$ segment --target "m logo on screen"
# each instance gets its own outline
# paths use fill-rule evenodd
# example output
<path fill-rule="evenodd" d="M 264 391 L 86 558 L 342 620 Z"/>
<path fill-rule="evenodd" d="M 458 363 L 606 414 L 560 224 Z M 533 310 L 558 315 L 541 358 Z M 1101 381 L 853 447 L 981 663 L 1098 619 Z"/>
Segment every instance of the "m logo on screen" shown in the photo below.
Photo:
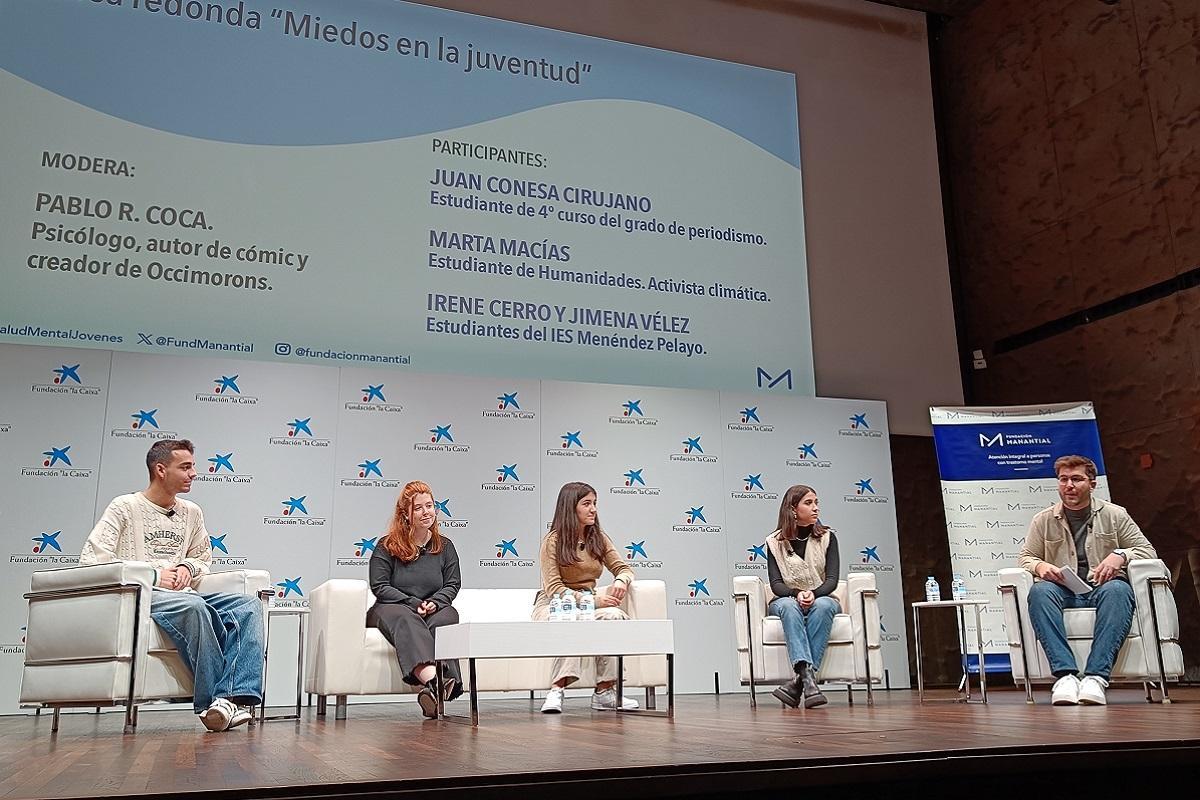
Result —
<path fill-rule="evenodd" d="M 790 368 L 774 376 L 766 370 L 760 366 L 756 366 L 756 380 L 758 388 L 762 388 L 773 389 L 782 382 L 786 381 L 786 387 L 788 391 L 793 391 L 793 386 L 792 371 Z"/>

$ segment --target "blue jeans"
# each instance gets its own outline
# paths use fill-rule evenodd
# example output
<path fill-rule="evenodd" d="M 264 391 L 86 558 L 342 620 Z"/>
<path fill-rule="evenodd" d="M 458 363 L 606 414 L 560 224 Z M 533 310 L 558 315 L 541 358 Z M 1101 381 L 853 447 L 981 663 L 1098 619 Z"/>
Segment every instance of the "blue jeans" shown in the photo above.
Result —
<path fill-rule="evenodd" d="M 841 610 L 837 600 L 829 596 L 817 597 L 809 609 L 802 609 L 794 597 L 775 598 L 769 605 L 769 612 L 781 619 L 790 659 L 793 665 L 804 661 L 815 670 L 819 668 L 830 634 L 834 617 Z"/>
<path fill-rule="evenodd" d="M 262 699 L 264 656 L 264 614 L 261 601 L 252 596 L 222 593 L 202 594 L 166 591 L 155 588 L 152 594 L 150 616 L 175 644 L 182 659 L 194 676 L 193 704 L 196 713 L 201 713 L 217 698 L 234 699 L 242 705 L 259 705 Z"/>
<path fill-rule="evenodd" d="M 1084 595 L 1077 595 L 1059 584 L 1049 581 L 1037 581 L 1029 592 L 1028 603 L 1031 622 L 1046 654 L 1053 674 L 1058 677 L 1077 673 L 1078 669 L 1075 657 L 1068 644 L 1063 617 L 1063 609 L 1096 608 L 1092 643 L 1084 674 L 1109 679 L 1114 661 L 1130 629 L 1135 605 L 1134 594 L 1130 583 L 1120 579 L 1111 579 Z"/>

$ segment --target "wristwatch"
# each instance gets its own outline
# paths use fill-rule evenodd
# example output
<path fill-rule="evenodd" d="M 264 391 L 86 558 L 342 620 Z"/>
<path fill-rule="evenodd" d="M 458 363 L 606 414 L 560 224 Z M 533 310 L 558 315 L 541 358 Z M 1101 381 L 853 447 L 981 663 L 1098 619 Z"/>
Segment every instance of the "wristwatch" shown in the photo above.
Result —
<path fill-rule="evenodd" d="M 1122 548 L 1117 548 L 1112 551 L 1112 553 L 1121 556 L 1127 565 L 1130 559 L 1127 550 Z"/>

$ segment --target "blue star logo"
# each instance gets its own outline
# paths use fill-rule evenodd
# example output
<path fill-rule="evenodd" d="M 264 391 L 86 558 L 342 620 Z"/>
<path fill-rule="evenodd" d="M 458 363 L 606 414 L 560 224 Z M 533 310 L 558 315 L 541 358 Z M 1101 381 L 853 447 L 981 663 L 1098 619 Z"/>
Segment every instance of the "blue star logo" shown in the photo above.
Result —
<path fill-rule="evenodd" d="M 377 400 L 382 403 L 387 403 L 383 393 L 384 384 L 378 385 L 369 385 L 361 390 L 363 394 L 363 402 L 370 402 L 373 400 Z"/>
<path fill-rule="evenodd" d="M 298 577 L 294 579 L 286 578 L 282 581 L 274 585 L 282 589 L 277 595 L 285 599 L 293 592 L 303 598 L 304 594 L 299 584 L 303 577 Z"/>
<path fill-rule="evenodd" d="M 743 423 L 754 422 L 760 422 L 757 412 L 757 407 L 747 407 L 742 410 L 741 414 Z"/>
<path fill-rule="evenodd" d="M 745 551 L 750 554 L 748 561 L 752 562 L 760 559 L 765 560 L 767 559 L 766 546 L 765 544 L 761 544 L 757 545 L 753 545 Z"/>
<path fill-rule="evenodd" d="M 801 444 L 798 448 L 800 451 L 800 458 L 816 458 L 818 457 L 815 451 L 815 443 L 809 443 L 805 444 Z"/>
<path fill-rule="evenodd" d="M 704 452 L 700 444 L 700 435 L 692 438 L 686 438 L 681 442 L 684 446 L 684 452 L 689 453 L 693 452 L 702 453 Z"/>
<path fill-rule="evenodd" d="M 59 535 L 63 532 L 60 530 L 52 533 L 43 532 L 37 537 L 33 537 L 32 541 L 37 543 L 33 550 L 36 553 L 44 553 L 48 549 L 52 549 L 58 552 L 63 552 L 58 540 Z"/>
<path fill-rule="evenodd" d="M 872 546 L 870 547 L 865 547 L 858 552 L 863 556 L 862 563 L 869 563 L 870 561 L 881 562 L 881 560 L 877 552 L 878 546 Z"/>
<path fill-rule="evenodd" d="M 159 409 L 155 409 L 150 411 L 140 410 L 137 413 L 129 415 L 135 420 L 131 426 L 135 429 L 140 429 L 144 428 L 148 425 L 156 429 L 160 428 L 154 416 Z"/>
<path fill-rule="evenodd" d="M 383 476 L 379 466 L 381 458 L 373 460 L 365 460 L 357 465 L 360 469 L 359 478 L 365 478 L 373 474 L 377 475 L 382 480 Z"/>
<path fill-rule="evenodd" d="M 72 462 L 66 453 L 71 449 L 71 444 L 60 448 L 53 447 L 49 450 L 42 453 L 47 457 L 43 465 L 47 467 L 52 467 L 60 461 L 64 463 L 68 466 L 72 466 Z"/>
<path fill-rule="evenodd" d="M 314 435 L 310 427 L 311 417 L 303 419 L 295 419 L 287 425 L 291 428 L 288 434 L 290 436 L 295 436 L 304 433 L 311 437 Z"/>
<path fill-rule="evenodd" d="M 744 480 L 746 487 L 745 491 L 750 491 L 757 487 L 760 490 L 765 490 L 761 481 L 762 473 L 757 474 L 750 474 L 745 477 Z"/>
<path fill-rule="evenodd" d="M 628 558 L 632 560 L 633 559 L 640 555 L 644 560 L 648 558 L 645 548 L 645 540 L 638 542 L 633 542 L 626 546 L 628 553 Z"/>
<path fill-rule="evenodd" d="M 707 578 L 702 578 L 689 583 L 688 585 L 691 590 L 690 596 L 697 597 L 701 594 L 708 596 L 711 596 L 709 591 L 706 587 Z"/>
<path fill-rule="evenodd" d="M 622 406 L 625 410 L 624 415 L 628 417 L 633 415 L 644 416 L 644 415 L 640 407 L 640 400 L 630 400 L 622 404 Z"/>
<path fill-rule="evenodd" d="M 852 430 L 861 428 L 865 429 L 869 429 L 870 427 L 866 419 L 866 413 L 859 414 L 853 415 L 850 418 Z"/>
<path fill-rule="evenodd" d="M 871 484 L 872 478 L 866 478 L 856 482 L 857 494 L 870 494 L 874 495 L 875 491 Z"/>
<path fill-rule="evenodd" d="M 288 500 L 281 502 L 284 507 L 283 514 L 286 516 L 292 515 L 298 512 L 307 516 L 308 512 L 304 504 L 307 496 L 302 496 L 298 498 L 290 496 Z"/>
<path fill-rule="evenodd" d="M 689 524 L 695 523 L 697 520 L 706 524 L 708 523 L 703 513 L 703 506 L 700 507 L 691 507 L 687 515 Z"/>
<path fill-rule="evenodd" d="M 583 446 L 580 437 L 581 431 L 577 431 L 575 432 L 568 432 L 564 435 L 560 437 L 563 441 L 563 448 L 569 448 L 573 445 L 582 448 Z"/>
<path fill-rule="evenodd" d="M 58 368 L 53 370 L 53 373 L 57 375 L 55 379 L 55 384 L 65 384 L 68 380 L 72 380 L 77 384 L 81 384 L 81 380 L 78 371 L 81 365 L 77 364 L 72 366 L 62 365 Z"/>
<path fill-rule="evenodd" d="M 237 384 L 238 374 L 231 376 L 222 376 L 218 379 L 213 380 L 216 385 L 215 393 L 221 394 L 227 391 L 231 391 L 240 395 L 240 389 Z"/>
<path fill-rule="evenodd" d="M 452 517 L 448 507 L 449 500 L 448 498 L 442 501 L 434 501 L 436 512 L 448 518 Z"/>
<path fill-rule="evenodd" d="M 429 430 L 429 432 L 435 435 L 431 438 L 431 442 L 436 443 L 441 441 L 444 439 L 452 443 L 454 440 L 450 432 L 451 424 L 443 426 L 435 425 L 435 428 Z"/>
<path fill-rule="evenodd" d="M 224 541 L 228 534 L 224 534 L 218 537 L 210 535 L 210 546 L 212 550 L 221 552 L 227 554 L 229 553 L 227 546 Z"/>
<path fill-rule="evenodd" d="M 364 556 L 369 552 L 374 551 L 378 537 L 374 537 L 369 539 L 363 538 L 353 544 L 356 549 L 355 556 L 360 557 Z"/>
<path fill-rule="evenodd" d="M 646 485 L 642 475 L 644 468 L 636 470 L 630 470 L 623 474 L 626 479 L 626 486 L 631 486 L 638 484 L 644 486 Z"/>
<path fill-rule="evenodd" d="M 498 550 L 496 558 L 503 558 L 507 552 L 509 554 L 514 558 L 519 557 L 515 546 L 516 538 L 509 540 L 503 540 L 495 545 L 494 545 Z"/>
<path fill-rule="evenodd" d="M 521 482 L 516 472 L 517 463 L 512 465 L 503 465 L 495 470 L 500 474 L 498 480 L 502 482 L 510 478 L 514 481 Z"/>
<path fill-rule="evenodd" d="M 496 398 L 501 404 L 498 410 L 504 410 L 511 407 L 520 410 L 519 404 L 517 400 L 517 392 L 511 393 L 503 393 Z"/>
<path fill-rule="evenodd" d="M 231 460 L 233 452 L 223 455 L 217 452 L 214 457 L 207 460 L 214 465 L 208 469 L 210 473 L 219 473 L 222 468 L 226 469 L 230 472 L 235 472 Z"/>

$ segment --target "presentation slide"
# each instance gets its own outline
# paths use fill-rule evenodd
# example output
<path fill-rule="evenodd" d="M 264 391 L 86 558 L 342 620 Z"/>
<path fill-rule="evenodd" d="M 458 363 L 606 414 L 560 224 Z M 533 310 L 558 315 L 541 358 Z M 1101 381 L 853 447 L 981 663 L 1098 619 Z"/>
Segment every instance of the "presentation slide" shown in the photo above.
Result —
<path fill-rule="evenodd" d="M 0 338 L 3 342 L 417 371 L 738 390 L 774 387 L 814 395 L 795 75 L 387 0 L 41 0 L 0 0 L 0 280 Z"/>

